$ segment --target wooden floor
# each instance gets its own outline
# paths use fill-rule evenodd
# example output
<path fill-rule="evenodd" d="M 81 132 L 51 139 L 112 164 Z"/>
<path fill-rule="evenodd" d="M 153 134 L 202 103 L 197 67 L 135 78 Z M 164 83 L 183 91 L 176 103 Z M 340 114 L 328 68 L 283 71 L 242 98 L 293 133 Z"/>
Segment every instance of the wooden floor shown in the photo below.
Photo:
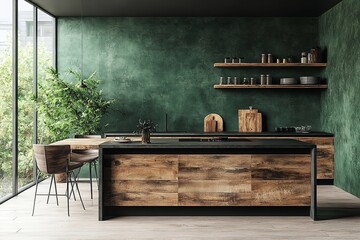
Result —
<path fill-rule="evenodd" d="M 70 218 L 66 212 L 66 201 L 64 197 L 60 197 L 60 206 L 56 206 L 55 198 L 50 199 L 50 203 L 46 205 L 46 197 L 39 197 L 36 207 L 35 216 L 31 216 L 34 187 L 16 197 L 0 205 L 0 240 L 23 239 L 44 239 L 48 240 L 55 239 L 102 239 L 106 240 L 113 239 L 253 239 L 257 240 L 276 239 L 360 239 L 360 215 L 335 218 L 315 222 L 308 216 L 297 217 L 291 216 L 287 217 L 265 216 L 231 216 L 192 217 L 182 216 L 120 217 L 105 221 L 98 222 L 97 194 L 94 200 L 90 200 L 89 183 L 81 183 L 80 187 L 86 207 L 85 212 L 82 208 L 79 201 L 70 201 Z M 334 186 L 319 186 L 319 203 L 322 208 L 335 208 L 337 213 L 343 212 L 352 214 L 357 212 L 360 207 L 360 200 Z M 46 193 L 48 180 L 40 184 L 40 190 Z M 64 184 L 59 184 L 60 191 L 64 190 Z"/>

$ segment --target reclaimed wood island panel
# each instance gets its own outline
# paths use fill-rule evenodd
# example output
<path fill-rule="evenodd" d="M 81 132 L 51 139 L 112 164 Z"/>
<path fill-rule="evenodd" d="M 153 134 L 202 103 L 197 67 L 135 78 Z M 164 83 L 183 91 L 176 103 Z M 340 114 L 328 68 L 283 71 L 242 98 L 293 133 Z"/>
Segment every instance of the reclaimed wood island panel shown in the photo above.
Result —
<path fill-rule="evenodd" d="M 152 144 L 108 142 L 100 145 L 100 180 L 99 219 L 103 220 L 110 216 L 116 216 L 114 209 L 128 207 L 217 207 L 221 206 L 242 207 L 253 207 L 276 206 L 308 207 L 312 206 L 311 211 L 315 212 L 314 200 L 316 196 L 316 178 L 312 177 L 316 170 L 312 166 L 316 163 L 315 145 L 294 140 L 257 140 L 247 141 L 213 142 L 183 142 L 175 140 L 153 140 Z"/>
<path fill-rule="evenodd" d="M 212 139 L 217 138 L 240 139 L 292 139 L 310 143 L 317 145 L 317 178 L 320 183 L 333 184 L 334 174 L 334 135 L 330 133 L 318 132 L 301 133 L 281 132 L 272 132 L 250 133 L 229 132 L 205 133 L 197 133 L 179 132 L 171 133 L 164 132 L 162 133 L 153 133 L 151 138 L 184 139 Z M 106 133 L 105 136 L 110 137 L 125 136 L 131 138 L 136 139 L 136 134 L 132 133 Z"/>

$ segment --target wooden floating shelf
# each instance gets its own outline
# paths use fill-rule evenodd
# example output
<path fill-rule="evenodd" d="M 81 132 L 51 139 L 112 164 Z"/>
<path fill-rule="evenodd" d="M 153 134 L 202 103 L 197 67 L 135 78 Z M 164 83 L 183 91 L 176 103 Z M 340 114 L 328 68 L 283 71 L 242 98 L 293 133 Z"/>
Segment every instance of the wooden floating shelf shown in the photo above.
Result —
<path fill-rule="evenodd" d="M 325 63 L 215 63 L 214 66 L 215 67 L 233 68 L 244 67 L 325 67 L 328 65 Z"/>
<path fill-rule="evenodd" d="M 313 85 L 303 85 L 299 84 L 295 85 L 282 85 L 278 84 L 268 85 L 233 85 L 235 84 L 227 85 L 220 85 L 218 84 L 213 87 L 216 89 L 262 89 L 327 89 L 328 85 L 327 84 Z"/>

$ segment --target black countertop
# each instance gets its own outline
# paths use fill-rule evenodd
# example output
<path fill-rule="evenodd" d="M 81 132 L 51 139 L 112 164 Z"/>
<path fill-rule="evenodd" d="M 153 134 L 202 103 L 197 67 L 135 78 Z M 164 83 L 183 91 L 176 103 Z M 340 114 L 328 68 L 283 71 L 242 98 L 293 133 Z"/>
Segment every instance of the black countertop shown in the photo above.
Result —
<path fill-rule="evenodd" d="M 319 132 L 300 133 L 292 132 L 271 132 L 251 133 L 229 132 L 210 133 L 206 133 L 200 132 L 201 133 L 189 132 L 156 132 L 151 134 L 151 136 L 158 137 L 332 137 L 335 135 L 331 133 Z M 139 136 L 138 134 L 132 133 L 105 133 L 104 135 L 105 137 L 122 136 Z"/>
<path fill-rule="evenodd" d="M 143 144 L 139 141 L 135 141 L 127 143 L 121 143 L 113 141 L 106 142 L 100 145 L 100 148 L 110 148 L 133 149 L 312 149 L 316 147 L 316 145 L 295 140 L 291 139 L 255 139 L 249 140 L 227 141 L 218 142 L 188 141 L 184 141 L 173 139 L 152 139 L 150 144 Z"/>

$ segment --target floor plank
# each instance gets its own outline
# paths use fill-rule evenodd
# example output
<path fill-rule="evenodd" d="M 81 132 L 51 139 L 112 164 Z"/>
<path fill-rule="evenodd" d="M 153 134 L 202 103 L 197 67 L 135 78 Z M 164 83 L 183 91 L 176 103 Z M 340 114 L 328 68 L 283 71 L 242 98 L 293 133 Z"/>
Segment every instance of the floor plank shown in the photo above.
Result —
<path fill-rule="evenodd" d="M 94 194 L 94 200 L 90 199 L 89 183 L 79 183 L 86 209 L 83 210 L 79 201 L 70 201 L 70 218 L 66 212 L 66 197 L 59 197 L 59 206 L 56 206 L 56 202 L 54 197 L 50 199 L 50 203 L 46 205 L 46 197 L 39 197 L 36 205 L 35 216 L 31 216 L 34 188 L 29 189 L 18 196 L 0 205 L 0 239 L 12 240 L 17 239 L 37 240 L 42 239 L 50 240 L 65 239 L 154 239 L 250 239 L 258 240 L 271 239 L 310 239 L 322 239 L 326 240 L 339 239 L 360 239 L 360 215 L 313 222 L 310 217 L 280 216 L 200 216 L 195 217 L 185 216 L 150 216 L 144 217 L 134 216 L 120 217 L 101 222 L 97 220 L 98 213 L 97 194 Z M 334 186 L 318 186 L 319 206 L 323 209 L 347 210 L 355 213 L 360 207 L 360 200 Z M 47 192 L 48 180 L 40 184 L 39 191 Z M 65 184 L 58 184 L 59 192 L 64 192 Z"/>

